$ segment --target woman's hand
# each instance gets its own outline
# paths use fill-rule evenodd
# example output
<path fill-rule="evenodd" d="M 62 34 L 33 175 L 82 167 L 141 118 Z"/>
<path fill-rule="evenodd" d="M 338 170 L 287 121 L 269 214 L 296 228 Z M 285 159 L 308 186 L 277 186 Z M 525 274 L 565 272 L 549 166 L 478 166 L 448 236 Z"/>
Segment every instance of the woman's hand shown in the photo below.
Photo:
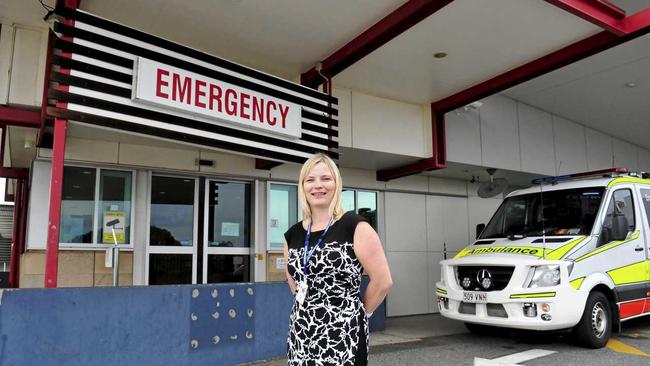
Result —
<path fill-rule="evenodd" d="M 354 250 L 358 259 L 370 278 L 370 282 L 366 290 L 364 298 L 364 305 L 367 313 L 373 313 L 384 299 L 392 285 L 392 279 L 386 258 L 379 237 L 373 228 L 366 222 L 360 222 L 357 226 L 354 233 Z"/>
<path fill-rule="evenodd" d="M 296 291 L 296 286 L 295 282 L 291 276 L 288 271 L 288 245 L 286 241 L 285 240 L 284 247 L 284 255 L 285 271 L 285 275 L 287 279 L 288 283 L 288 284 L 293 295 L 295 295 Z"/>

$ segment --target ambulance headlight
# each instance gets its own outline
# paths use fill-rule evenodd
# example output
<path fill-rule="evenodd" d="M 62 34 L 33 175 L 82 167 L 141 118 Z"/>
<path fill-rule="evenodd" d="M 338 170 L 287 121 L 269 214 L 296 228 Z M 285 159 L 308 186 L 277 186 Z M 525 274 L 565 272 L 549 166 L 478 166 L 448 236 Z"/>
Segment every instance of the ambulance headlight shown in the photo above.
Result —
<path fill-rule="evenodd" d="M 528 278 L 527 285 L 526 287 L 530 288 L 545 287 L 555 286 L 560 284 L 560 265 L 544 265 L 542 266 L 536 266 L 531 268 Z"/>

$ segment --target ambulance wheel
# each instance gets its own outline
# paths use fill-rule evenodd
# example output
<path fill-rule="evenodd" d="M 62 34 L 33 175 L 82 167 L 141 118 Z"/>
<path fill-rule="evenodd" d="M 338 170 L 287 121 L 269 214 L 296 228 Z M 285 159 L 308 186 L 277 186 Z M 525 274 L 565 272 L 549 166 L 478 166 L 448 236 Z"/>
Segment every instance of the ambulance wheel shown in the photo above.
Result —
<path fill-rule="evenodd" d="M 610 337 L 612 328 L 612 320 L 610 302 L 604 294 L 596 291 L 591 293 L 588 297 L 583 315 L 580 321 L 574 329 L 577 343 L 584 347 L 596 349 L 604 347 L 607 343 Z"/>
<path fill-rule="evenodd" d="M 464 322 L 465 326 L 471 333 L 479 335 L 486 335 L 490 333 L 494 328 L 490 326 L 479 324 Z"/>

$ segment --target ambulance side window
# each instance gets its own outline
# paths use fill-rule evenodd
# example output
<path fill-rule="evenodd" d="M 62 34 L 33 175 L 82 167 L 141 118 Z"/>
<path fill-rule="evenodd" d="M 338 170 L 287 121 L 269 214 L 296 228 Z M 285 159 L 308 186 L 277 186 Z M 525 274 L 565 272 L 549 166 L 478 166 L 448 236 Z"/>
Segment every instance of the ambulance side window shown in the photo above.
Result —
<path fill-rule="evenodd" d="M 648 224 L 650 225 L 650 189 L 641 189 L 641 197 L 645 211 L 647 220 L 648 220 Z"/>
<path fill-rule="evenodd" d="M 614 192 L 610 201 L 608 207 L 604 221 L 600 238 L 599 245 L 603 245 L 613 241 L 624 240 L 627 234 L 635 230 L 635 221 L 633 197 L 630 189 L 621 189 Z"/>

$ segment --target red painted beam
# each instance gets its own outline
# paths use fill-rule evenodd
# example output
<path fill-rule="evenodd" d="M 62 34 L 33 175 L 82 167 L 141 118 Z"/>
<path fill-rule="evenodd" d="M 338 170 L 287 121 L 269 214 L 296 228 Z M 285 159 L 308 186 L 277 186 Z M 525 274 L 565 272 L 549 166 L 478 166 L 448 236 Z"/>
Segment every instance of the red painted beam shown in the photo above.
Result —
<path fill-rule="evenodd" d="M 273 161 L 264 159 L 256 158 L 255 161 L 255 167 L 256 169 L 265 170 L 270 170 L 275 167 L 279 166 L 283 164 L 282 162 Z"/>
<path fill-rule="evenodd" d="M 546 0 L 546 2 L 561 8 L 573 14 L 606 30 L 620 36 L 626 33 L 623 28 L 623 21 L 626 15 L 624 10 L 604 0 Z"/>
<path fill-rule="evenodd" d="M 60 228 L 63 175 L 66 134 L 68 122 L 67 120 L 56 118 L 54 124 L 54 139 L 52 155 L 52 161 L 50 191 L 48 230 L 44 284 L 46 288 L 57 288 L 59 238 Z"/>
<path fill-rule="evenodd" d="M 19 287 L 19 278 L 18 274 L 19 270 L 19 220 L 21 216 L 20 208 L 18 202 L 16 201 L 14 205 L 13 216 L 12 241 L 10 250 L 9 281 L 8 287 L 15 288 Z M 15 196 L 18 197 L 22 196 L 22 188 L 23 190 L 22 180 L 18 180 L 16 183 L 16 189 Z"/>
<path fill-rule="evenodd" d="M 322 61 L 321 74 L 331 78 L 413 26 L 453 1 L 454 0 L 410 0 L 388 15 Z M 318 87 L 325 81 L 314 67 L 301 75 L 301 84 L 314 88 Z"/>
<path fill-rule="evenodd" d="M 447 112 L 455 109 L 482 98 L 495 94 L 504 90 L 583 59 L 646 34 L 650 31 L 650 27 L 646 26 L 633 33 L 620 37 L 605 31 L 563 48 L 548 55 L 511 70 L 463 91 L 433 103 L 431 107 Z"/>
<path fill-rule="evenodd" d="M 18 254 L 18 227 L 16 218 L 20 216 L 20 212 L 18 209 L 18 205 L 14 202 L 14 215 L 12 232 L 11 241 L 11 251 L 9 255 L 9 288 L 14 288 L 18 287 L 18 263 L 19 259 Z M 20 184 L 16 183 L 16 194 L 17 196 L 20 189 Z"/>
<path fill-rule="evenodd" d="M 23 168 L 12 168 L 0 167 L 0 177 L 2 178 L 13 179 L 24 179 L 28 178 L 29 174 L 29 169 Z"/>
<path fill-rule="evenodd" d="M 438 130 L 438 136 L 433 137 L 438 145 L 434 144 L 433 157 L 410 165 L 384 170 L 377 172 L 377 179 L 383 181 L 420 173 L 424 171 L 439 169 L 446 167 L 446 159 L 444 145 L 444 114 L 472 102 L 497 93 L 563 67 L 634 39 L 650 33 L 650 7 L 624 19 L 622 23 L 626 33 L 622 37 L 608 31 L 604 31 L 556 51 L 548 55 L 506 72 L 498 76 L 431 104 L 432 114 L 438 116 L 432 120 L 439 125 L 433 127 L 434 131 Z"/>
<path fill-rule="evenodd" d="M 22 108 L 14 107 L 0 106 L 0 125 L 11 125 L 23 127 L 37 128 L 40 127 L 40 119 L 41 111 L 37 110 Z"/>
<path fill-rule="evenodd" d="M 646 28 L 650 26 L 650 7 L 645 9 L 627 17 L 623 23 L 623 28 L 627 34 L 635 33 Z"/>
<path fill-rule="evenodd" d="M 45 133 L 46 120 L 48 119 L 47 113 L 48 99 L 48 94 L 50 83 L 51 65 L 51 61 L 53 53 L 53 49 L 54 35 L 53 31 L 49 30 L 48 33 L 48 41 L 46 57 L 46 62 L 44 76 L 43 94 L 42 99 L 39 132 L 37 138 L 36 146 L 41 147 L 43 142 L 43 137 Z"/>

